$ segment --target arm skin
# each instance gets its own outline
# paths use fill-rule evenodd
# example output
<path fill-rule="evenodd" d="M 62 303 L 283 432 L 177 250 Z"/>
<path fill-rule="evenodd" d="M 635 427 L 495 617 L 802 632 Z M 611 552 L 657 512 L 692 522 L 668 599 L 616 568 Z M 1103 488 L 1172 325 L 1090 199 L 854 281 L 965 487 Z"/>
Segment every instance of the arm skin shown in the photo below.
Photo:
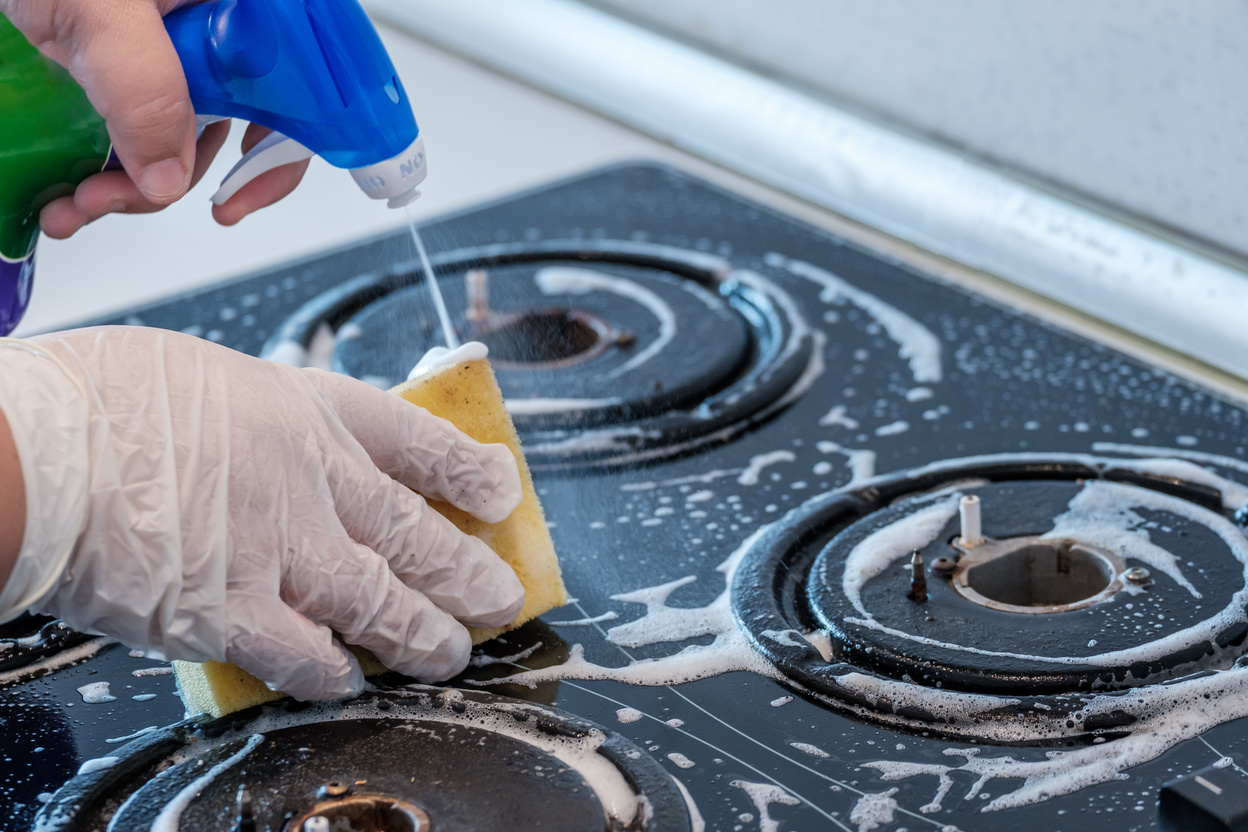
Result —
<path fill-rule="evenodd" d="M 0 591 L 7 583 L 22 546 L 25 528 L 26 504 L 24 482 L 16 447 L 5 414 L 0 410 Z"/>

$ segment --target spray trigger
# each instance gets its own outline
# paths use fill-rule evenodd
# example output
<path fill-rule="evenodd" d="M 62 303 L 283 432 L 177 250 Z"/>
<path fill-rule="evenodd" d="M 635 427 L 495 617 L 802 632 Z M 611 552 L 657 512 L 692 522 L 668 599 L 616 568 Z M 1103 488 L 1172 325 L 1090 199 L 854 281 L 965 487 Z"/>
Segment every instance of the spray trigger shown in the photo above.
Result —
<path fill-rule="evenodd" d="M 243 156 L 222 181 L 221 185 L 210 199 L 214 204 L 221 205 L 237 193 L 242 187 L 262 174 L 277 167 L 311 158 L 315 153 L 295 140 L 275 131 L 267 136 Z"/>

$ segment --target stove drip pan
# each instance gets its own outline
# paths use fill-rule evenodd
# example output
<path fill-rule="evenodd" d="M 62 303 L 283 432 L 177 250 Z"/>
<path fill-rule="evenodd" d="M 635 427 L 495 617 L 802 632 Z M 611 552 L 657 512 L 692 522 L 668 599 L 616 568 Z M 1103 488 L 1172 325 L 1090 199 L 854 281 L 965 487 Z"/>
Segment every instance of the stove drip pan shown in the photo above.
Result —
<path fill-rule="evenodd" d="M 726 440 L 777 413 L 798 396 L 816 358 L 814 337 L 791 298 L 774 283 L 712 255 L 660 245 L 621 241 L 555 242 L 500 245 L 447 253 L 434 259 L 434 268 L 458 336 L 484 342 L 530 461 L 537 469 L 586 464 L 611 465 L 666 458 Z M 444 342 L 420 269 L 407 265 L 391 273 L 358 277 L 308 302 L 271 338 L 262 354 L 276 360 L 317 362 L 385 389 L 403 381 L 423 352 Z"/>
<path fill-rule="evenodd" d="M 1105 740 L 1126 731 L 1156 703 L 1151 696 L 1132 696 L 1177 679 L 1227 669 L 1247 651 L 1248 541 L 1201 468 L 1075 455 L 1005 455 L 941 463 L 814 498 L 771 528 L 747 552 L 733 582 L 734 614 L 757 648 L 798 688 L 833 707 L 892 726 L 935 735 L 1038 744 Z"/>
<path fill-rule="evenodd" d="M 266 706 L 207 723 L 191 721 L 148 733 L 118 751 L 109 765 L 87 766 L 55 794 L 37 819 L 41 830 L 83 830 L 177 828 L 203 830 L 284 829 L 292 832 L 349 829 L 365 832 L 448 832 L 484 829 L 617 830 L 690 830 L 689 816 L 679 787 L 651 756 L 607 729 L 547 707 L 483 693 L 418 686 L 364 695 L 356 700 L 315 705 L 288 703 Z"/>

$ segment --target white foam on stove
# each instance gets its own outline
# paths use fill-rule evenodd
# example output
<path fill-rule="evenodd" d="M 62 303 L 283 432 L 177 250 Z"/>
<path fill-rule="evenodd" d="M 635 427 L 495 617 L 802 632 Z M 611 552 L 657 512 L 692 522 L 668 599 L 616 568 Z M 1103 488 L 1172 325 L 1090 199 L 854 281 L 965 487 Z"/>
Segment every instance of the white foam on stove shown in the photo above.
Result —
<path fill-rule="evenodd" d="M 731 786 L 741 789 L 749 797 L 759 814 L 759 832 L 776 832 L 779 828 L 779 822 L 770 816 L 770 808 L 771 804 L 798 805 L 802 802 L 777 784 L 767 783 L 756 783 L 738 779 L 730 782 Z"/>
<path fill-rule="evenodd" d="M 801 742 L 790 742 L 789 746 L 810 756 L 818 758 L 828 758 L 830 755 L 819 747 L 812 744 Z"/>
<path fill-rule="evenodd" d="M 1132 734 L 1111 741 L 1070 750 L 1047 751 L 1043 760 L 1018 759 L 1012 755 L 984 756 L 980 748 L 949 748 L 943 753 L 963 760 L 949 765 L 881 760 L 864 763 L 862 767 L 878 770 L 885 781 L 894 781 L 929 775 L 937 778 L 935 797 L 921 812 L 939 811 L 950 790 L 952 772 L 963 772 L 976 776 L 976 783 L 963 799 L 973 798 L 985 784 L 995 779 L 1022 781 L 1018 787 L 989 801 L 980 811 L 988 812 L 1028 805 L 1075 792 L 1098 783 L 1128 778 L 1127 770 L 1156 758 L 1180 742 L 1197 737 L 1220 723 L 1248 716 L 1248 669 L 1235 668 L 1177 682 L 1134 689 L 1130 694 L 1142 720 L 1128 727 Z M 1110 713 L 1121 705 L 1118 696 L 1091 697 L 1080 716 Z"/>
<path fill-rule="evenodd" d="M 99 704 L 116 701 L 116 697 L 111 694 L 109 689 L 110 687 L 110 682 L 93 682 L 79 687 L 76 689 L 85 704 Z"/>
<path fill-rule="evenodd" d="M 574 620 L 558 621 L 551 620 L 546 622 L 552 626 L 568 627 L 581 626 L 592 626 L 596 624 L 614 620 L 618 618 L 618 614 L 614 611 L 608 611 L 597 616 L 583 618 Z"/>
<path fill-rule="evenodd" d="M 850 487 L 870 479 L 875 476 L 876 456 L 875 452 L 868 450 L 846 448 L 837 443 L 821 439 L 816 445 L 817 450 L 826 454 L 837 453 L 845 456 L 851 472 L 851 480 L 843 487 Z"/>
<path fill-rule="evenodd" d="M 679 779 L 673 778 L 673 779 L 681 793 L 689 813 L 691 832 L 705 832 L 706 828 L 706 823 L 688 789 Z"/>
<path fill-rule="evenodd" d="M 779 450 L 752 456 L 748 465 L 737 478 L 737 483 L 744 486 L 750 486 L 757 485 L 763 471 L 770 466 L 782 463 L 790 463 L 796 461 L 796 456 L 793 452 L 785 450 Z"/>
<path fill-rule="evenodd" d="M 120 757 L 116 756 L 104 756 L 104 757 L 89 759 L 82 762 L 77 771 L 78 776 L 84 775 L 112 768 L 120 761 Z"/>
<path fill-rule="evenodd" d="M 667 753 L 667 759 L 681 769 L 686 769 L 693 768 L 696 764 L 686 756 L 677 752 Z"/>
<path fill-rule="evenodd" d="M 204 774 L 185 787 L 165 805 L 150 826 L 151 832 L 176 832 L 180 827 L 181 815 L 194 799 L 219 776 L 249 755 L 265 738 L 263 734 L 257 733 L 250 737 L 242 749 L 211 768 Z M 113 825 L 111 821 L 107 832 L 113 832 Z"/>
<path fill-rule="evenodd" d="M 852 809 L 849 817 L 850 821 L 858 826 L 858 832 L 872 832 L 893 822 L 894 816 L 899 807 L 893 796 L 899 790 L 894 788 L 883 793 L 863 794 Z"/>
<path fill-rule="evenodd" d="M 535 687 L 542 682 L 564 679 L 607 680 L 650 686 L 681 684 L 733 671 L 747 671 L 778 679 L 782 676 L 767 660 L 750 645 L 746 636 L 735 624 L 730 599 L 732 577 L 749 548 L 769 528 L 765 525 L 746 539 L 736 551 L 717 568 L 725 577 L 725 588 L 713 602 L 703 607 L 674 607 L 667 603 L 669 596 L 679 588 L 695 582 L 697 577 L 689 576 L 664 584 L 614 596 L 613 600 L 646 605 L 646 614 L 639 619 L 611 628 L 607 634 L 608 641 L 621 647 L 636 647 L 683 641 L 701 636 L 714 636 L 708 645 L 691 645 L 670 656 L 635 660 L 621 667 L 606 667 L 585 660 L 583 644 L 574 644 L 566 661 L 560 665 L 525 671 L 506 677 L 507 683 Z"/>
<path fill-rule="evenodd" d="M 1175 499 L 1142 489 L 1110 482 L 1089 482 L 1070 502 L 1068 511 L 1055 519 L 1053 529 L 1041 537 L 1048 539 L 1070 539 L 1112 551 L 1125 559 L 1131 558 L 1144 562 L 1155 571 L 1162 572 L 1197 599 L 1203 597 L 1184 575 L 1175 557 L 1169 552 L 1151 541 L 1144 519 L 1132 509 L 1138 507 L 1160 511 L 1174 511 Z M 1244 549 L 1244 558 L 1248 566 L 1248 549 Z"/>
<path fill-rule="evenodd" d="M 818 424 L 822 427 L 841 426 L 853 431 L 858 428 L 860 423 L 851 417 L 847 416 L 847 407 L 844 405 L 837 405 L 830 409 L 828 413 L 819 420 Z"/>
<path fill-rule="evenodd" d="M 1238 528 L 1224 517 L 1192 503 L 1162 493 L 1115 482 L 1089 480 L 1069 504 L 1069 510 L 1056 519 L 1054 528 L 1042 537 L 1068 539 L 1113 551 L 1121 557 L 1138 559 L 1168 576 L 1199 599 L 1199 595 L 1170 553 L 1152 543 L 1136 508 L 1172 513 L 1213 530 L 1226 544 L 1231 554 L 1241 562 L 1244 585 L 1220 612 L 1194 625 L 1136 647 L 1085 656 L 1055 656 L 990 650 L 923 637 L 883 625 L 865 609 L 860 595 L 864 584 L 918 549 L 932 542 L 957 510 L 957 493 L 868 535 L 847 556 L 842 582 L 843 592 L 862 617 L 844 619 L 851 623 L 924 645 L 982 655 L 1021 659 L 1039 663 L 1114 667 L 1155 660 L 1194 644 L 1212 642 L 1218 634 L 1238 622 L 1248 620 L 1248 542 Z M 1144 462 L 1136 462 L 1138 470 L 1148 470 Z M 1169 468 L 1168 460 L 1160 467 Z"/>
<path fill-rule="evenodd" d="M 308 345 L 305 360 L 304 366 L 332 372 L 332 357 L 336 343 L 335 335 L 331 327 L 326 323 L 322 322 L 317 327 Z"/>
<path fill-rule="evenodd" d="M 540 269 L 534 276 L 535 283 L 544 294 L 585 294 L 596 291 L 606 291 L 633 301 L 646 307 L 658 321 L 659 329 L 657 337 L 629 360 L 609 373 L 607 377 L 617 377 L 646 363 L 664 350 L 677 335 L 677 321 L 675 311 L 661 296 L 635 281 L 589 269 L 551 266 Z"/>
<path fill-rule="evenodd" d="M 506 410 L 514 416 L 525 416 L 599 409 L 621 405 L 624 400 L 619 397 L 595 399 L 575 398 L 510 398 L 505 401 Z"/>
<path fill-rule="evenodd" d="M 910 427 L 909 423 L 904 420 L 900 420 L 878 427 L 874 430 L 874 434 L 879 437 L 884 437 L 898 435 L 907 432 Z"/>
<path fill-rule="evenodd" d="M 927 815 L 939 811 L 954 783 L 950 772 L 964 770 L 984 781 L 972 788 L 975 795 L 992 778 L 1021 779 L 1024 785 L 979 807 L 984 811 L 1031 804 L 1124 776 L 1128 768 L 1153 760 L 1175 744 L 1200 735 L 1222 722 L 1248 716 L 1248 668 L 1233 668 L 1114 693 L 1071 696 L 1070 701 L 1079 707 L 1075 729 L 1067 729 L 1064 719 L 1048 723 L 985 719 L 975 724 L 975 733 L 986 743 L 1012 744 L 1024 740 L 1059 740 L 1079 731 L 1081 723 L 1128 710 L 1140 720 L 1126 729 L 1133 733 L 1112 741 L 1068 751 L 1050 751 L 1042 761 L 1019 760 L 1009 756 L 977 758 L 978 749 L 950 750 L 951 755 L 967 757 L 965 764 L 945 766 L 894 760 L 869 762 L 887 781 L 930 775 L 937 779 L 934 798 L 919 810 Z M 605 679 L 644 685 L 678 684 L 737 669 L 779 678 L 770 664 L 761 662 L 732 620 L 727 594 L 734 574 L 748 550 L 770 527 L 758 528 L 719 568 L 725 579 L 725 592 L 707 607 L 683 608 L 669 606 L 668 599 L 676 590 L 697 580 L 693 576 L 617 596 L 617 600 L 646 604 L 645 616 L 610 630 L 609 639 L 620 646 L 674 643 L 701 635 L 714 635 L 712 645 L 688 647 L 667 657 L 633 661 L 623 667 L 606 667 L 585 661 L 583 645 L 576 644 L 564 665 L 518 673 L 505 681 L 530 685 L 562 679 Z M 1021 704 L 1019 699 L 939 689 L 852 671 L 835 677 L 836 683 L 867 702 L 887 702 L 890 715 L 917 709 L 956 727 L 980 715 Z M 967 464 L 1060 461 L 1099 467 L 1109 463 L 1123 468 L 1123 461 L 1081 454 L 1017 454 L 975 457 Z M 933 513 L 911 539 L 939 533 L 938 515 L 951 519 L 957 512 L 957 489 L 983 483 L 969 478 L 931 494 Z M 1246 543 L 1234 525 L 1200 507 L 1147 491 L 1161 500 L 1165 511 L 1182 510 L 1200 522 L 1214 521 L 1220 536 L 1237 536 L 1237 550 Z M 1134 469 L 1170 477 L 1175 471 L 1169 461 L 1131 460 Z M 1244 486 L 1206 471 L 1203 481 L 1229 495 Z M 1121 511 L 1113 522 L 1132 530 L 1136 522 Z M 1132 493 L 1119 507 L 1138 508 L 1139 494 Z M 903 548 L 884 560 L 883 568 L 910 551 Z M 869 718 L 880 714 L 852 705 L 848 709 Z M 1088 504 L 1100 511 L 1111 503 L 1100 503 L 1104 493 Z M 778 708 L 793 700 L 785 695 L 770 703 Z M 918 475 L 943 467 L 943 463 L 915 470 Z M 893 724 L 914 726 L 903 717 L 892 716 Z M 1132 487 L 1098 481 L 1088 482 L 1126 489 Z M 863 559 L 859 568 L 880 568 Z M 796 631 L 776 631 L 781 639 Z M 905 535 L 898 535 L 894 542 L 906 544 Z"/>
<path fill-rule="evenodd" d="M 875 621 L 865 607 L 861 597 L 862 590 L 866 583 L 891 567 L 896 560 L 903 556 L 909 558 L 914 549 L 921 549 L 933 542 L 953 517 L 957 515 L 961 492 L 954 493 L 873 532 L 852 549 L 846 559 L 842 579 L 842 592 L 851 603 L 869 623 Z"/>
<path fill-rule="evenodd" d="M 764 259 L 768 266 L 785 269 L 791 273 L 809 280 L 822 287 L 821 300 L 828 304 L 842 297 L 866 312 L 881 325 L 889 336 L 899 347 L 899 355 L 908 362 L 915 381 L 921 383 L 938 383 L 942 380 L 941 343 L 934 333 L 902 311 L 882 301 L 875 296 L 852 285 L 830 272 L 806 262 L 790 259 L 778 253 L 768 253 Z"/>

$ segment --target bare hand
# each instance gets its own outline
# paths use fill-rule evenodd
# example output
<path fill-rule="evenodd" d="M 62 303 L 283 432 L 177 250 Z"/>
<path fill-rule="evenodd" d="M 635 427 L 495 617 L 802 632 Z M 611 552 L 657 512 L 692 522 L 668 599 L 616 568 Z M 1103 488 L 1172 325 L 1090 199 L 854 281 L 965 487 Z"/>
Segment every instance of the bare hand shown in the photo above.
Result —
<path fill-rule="evenodd" d="M 194 112 L 180 62 L 161 18 L 188 0 L 0 0 L 0 10 L 42 53 L 67 69 L 80 85 L 104 120 L 123 170 L 100 172 L 83 181 L 72 195 L 54 200 L 42 209 L 40 220 L 43 231 L 55 239 L 68 238 L 88 223 L 110 213 L 147 213 L 157 211 L 181 198 L 200 179 L 226 139 L 229 123 L 210 124 L 197 143 Z M 289 194 L 303 177 L 307 161 L 272 170 L 246 186 L 227 203 L 212 210 L 217 221 L 227 226 Z M 267 131 L 252 124 L 244 139 L 244 149 L 255 144 Z"/>

